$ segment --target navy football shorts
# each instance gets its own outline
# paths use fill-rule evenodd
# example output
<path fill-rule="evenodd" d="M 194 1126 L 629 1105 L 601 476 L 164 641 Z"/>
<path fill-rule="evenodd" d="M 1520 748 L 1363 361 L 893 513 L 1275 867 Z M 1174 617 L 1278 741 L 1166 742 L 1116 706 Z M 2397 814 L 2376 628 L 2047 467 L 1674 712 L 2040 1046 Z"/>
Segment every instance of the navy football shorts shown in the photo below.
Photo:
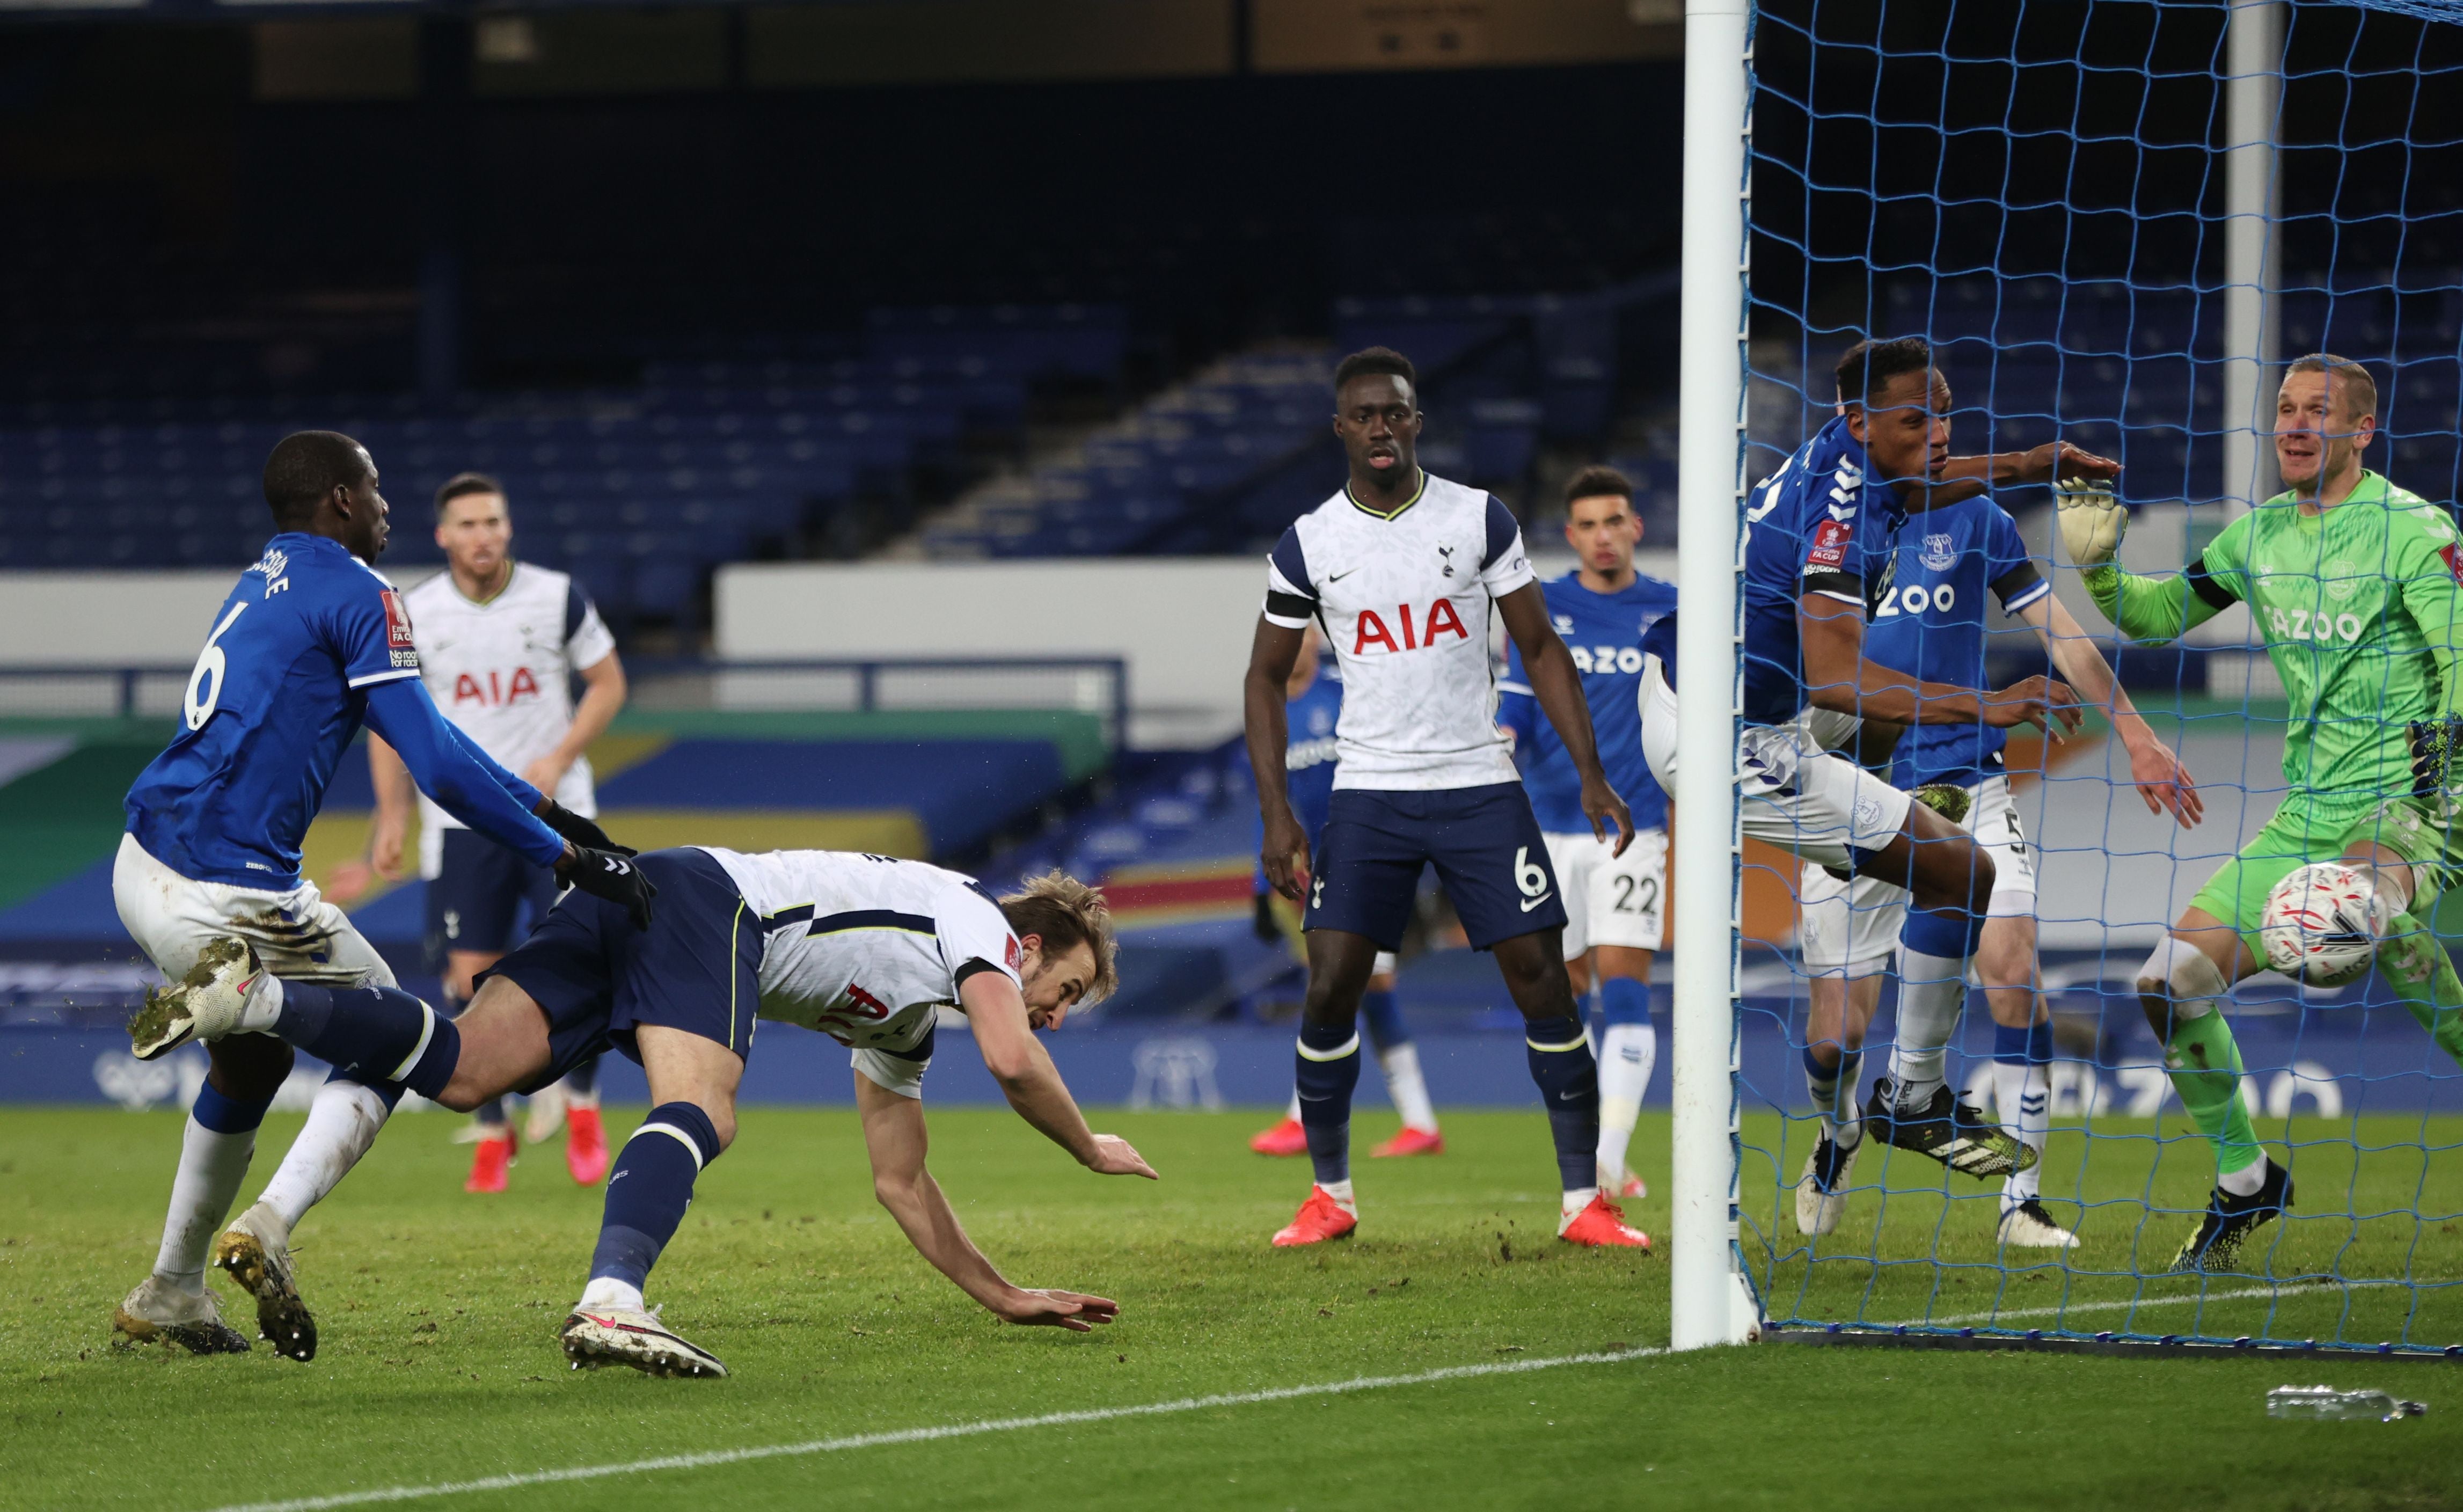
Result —
<path fill-rule="evenodd" d="M 443 829 L 440 874 L 425 886 L 425 945 L 429 968 L 442 971 L 447 952 L 502 953 L 545 919 L 559 891 L 552 868 L 533 864 L 510 849 L 473 831 L 460 828 Z"/>
<path fill-rule="evenodd" d="M 1398 949 L 1412 909 L 1422 865 L 1433 865 L 1473 947 L 1486 950 L 1501 940 L 1566 925 L 1567 917 L 1543 838 L 1520 782 L 1505 782 L 1466 789 L 1418 790 L 1336 789 L 1314 861 L 1303 928 L 1335 930 L 1363 935 L 1387 952 Z"/>
<path fill-rule="evenodd" d="M 579 891 L 569 891 L 523 944 L 480 976 L 507 976 L 537 1001 L 549 1023 L 551 1064 L 523 1092 L 550 1085 L 611 1043 L 639 1063 L 634 1029 L 643 1023 L 702 1035 L 748 1058 L 758 1006 L 758 968 L 765 949 L 762 924 L 718 862 L 700 849 L 681 848 L 647 852 L 635 861 L 656 888 L 651 928 L 637 931 L 621 907 Z"/>

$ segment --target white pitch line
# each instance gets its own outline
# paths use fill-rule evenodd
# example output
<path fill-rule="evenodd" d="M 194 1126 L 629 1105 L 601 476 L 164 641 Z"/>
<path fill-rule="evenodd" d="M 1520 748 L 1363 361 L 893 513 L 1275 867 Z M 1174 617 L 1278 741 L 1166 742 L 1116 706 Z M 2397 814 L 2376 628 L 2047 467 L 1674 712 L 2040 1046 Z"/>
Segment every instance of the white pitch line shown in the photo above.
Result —
<path fill-rule="evenodd" d="M 219 1508 L 215 1512 L 320 1512 L 331 1508 L 421 1500 L 667 1470 L 695 1469 L 761 1460 L 1197 1411 L 1418 1385 L 1463 1378 L 1530 1372 L 1569 1366 L 1618 1363 L 1664 1355 L 1668 1351 L 1655 1348 L 1442 1368 L 1409 1374 L 1369 1377 L 1129 1406 L 948 1424 L 785 1444 L 674 1456 L 615 1463 L 500 1475 L 469 1480 L 386 1487 L 286 1501 L 240 1504 Z"/>
<path fill-rule="evenodd" d="M 2339 1288 L 2296 1285 L 2284 1286 L 2260 1286 L 2226 1291 L 2125 1300 L 2074 1303 L 2010 1310 L 2001 1310 L 1927 1320 L 1907 1320 L 1907 1326 L 1960 1326 L 2021 1318 L 2055 1316 L 2077 1312 L 2126 1310 L 2143 1307 L 2295 1295 L 2302 1291 L 2321 1293 Z"/>

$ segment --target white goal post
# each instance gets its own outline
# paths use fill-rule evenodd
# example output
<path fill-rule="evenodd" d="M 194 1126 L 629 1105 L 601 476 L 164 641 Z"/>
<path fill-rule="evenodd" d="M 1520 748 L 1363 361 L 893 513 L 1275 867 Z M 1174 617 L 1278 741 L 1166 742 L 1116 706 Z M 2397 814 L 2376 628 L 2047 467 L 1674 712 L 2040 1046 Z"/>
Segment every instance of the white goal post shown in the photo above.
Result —
<path fill-rule="evenodd" d="M 1736 635 L 1743 452 L 1749 30 L 1751 0 L 1687 0 L 1680 363 L 1679 527 L 1678 769 L 1688 790 L 1674 842 L 1672 1123 L 1671 1346 L 1684 1349 L 1745 1341 L 1758 1326 L 1758 1310 L 1736 1267 L 1735 1014 L 1739 844 L 1734 783 L 1738 644 Z"/>

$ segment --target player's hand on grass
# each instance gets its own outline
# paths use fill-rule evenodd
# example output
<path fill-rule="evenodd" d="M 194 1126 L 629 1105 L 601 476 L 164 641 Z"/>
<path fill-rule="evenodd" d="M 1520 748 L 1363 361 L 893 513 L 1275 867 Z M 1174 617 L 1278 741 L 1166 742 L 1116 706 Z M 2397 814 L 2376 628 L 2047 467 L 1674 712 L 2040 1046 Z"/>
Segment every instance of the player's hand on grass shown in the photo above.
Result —
<path fill-rule="evenodd" d="M 624 908 L 635 929 L 646 931 L 652 921 L 652 902 L 658 890 L 633 862 L 631 854 L 569 844 L 566 857 L 555 867 L 558 883 Z"/>
<path fill-rule="evenodd" d="M 1113 1323 L 1119 1311 L 1119 1304 L 1108 1299 L 1058 1289 L 1013 1289 L 991 1309 L 1005 1322 L 1022 1326 L 1055 1326 L 1080 1332 L 1091 1331 L 1094 1325 Z"/>
<path fill-rule="evenodd" d="M 2075 565 L 2084 570 L 2112 562 L 2126 530 L 2127 515 L 2107 480 L 2080 476 L 2064 476 L 2054 486 L 2057 518 L 2064 546 Z"/>
<path fill-rule="evenodd" d="M 1114 1135 L 1098 1133 L 1094 1137 L 1095 1147 L 1085 1163 L 1088 1170 L 1100 1174 L 1136 1174 L 1150 1179 L 1159 1179 L 1158 1174 L 1125 1140 Z"/>
<path fill-rule="evenodd" d="M 2029 724 L 2056 739 L 2078 729 L 2084 719 L 2076 693 L 2063 682 L 2038 673 L 1982 698 L 1983 723 L 2004 729 Z"/>
<path fill-rule="evenodd" d="M 1603 776 L 1585 778 L 1582 782 L 1581 800 L 1584 813 L 1592 827 L 1596 838 L 1608 839 L 1612 829 L 1614 836 L 1613 856 L 1622 856 L 1632 840 L 1634 828 L 1629 807 L 1606 781 Z"/>
<path fill-rule="evenodd" d="M 626 857 L 638 855 L 637 849 L 617 844 L 594 820 L 579 815 L 558 803 L 552 798 L 544 798 L 534 813 L 553 831 L 575 846 L 583 849 L 604 851 Z"/>
<path fill-rule="evenodd" d="M 1303 900 L 1303 889 L 1300 880 L 1309 847 L 1305 833 L 1286 801 L 1264 817 L 1264 838 L 1260 858 L 1265 875 L 1277 893 L 1297 903 Z"/>
<path fill-rule="evenodd" d="M 2192 827 L 2203 820 L 2203 801 L 2192 778 L 2174 752 L 2159 740 L 2148 737 L 2129 748 L 2132 779 L 2150 813 L 2169 812 L 2183 828 Z"/>

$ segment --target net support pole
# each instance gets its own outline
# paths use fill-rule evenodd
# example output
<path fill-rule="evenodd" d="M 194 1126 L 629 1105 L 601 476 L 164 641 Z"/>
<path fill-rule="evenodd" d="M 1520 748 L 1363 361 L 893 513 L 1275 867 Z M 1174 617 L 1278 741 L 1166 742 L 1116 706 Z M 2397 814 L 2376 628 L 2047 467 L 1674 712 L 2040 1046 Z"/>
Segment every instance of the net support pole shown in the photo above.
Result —
<path fill-rule="evenodd" d="M 2235 515 L 2268 494 L 2260 474 L 2268 454 L 2260 440 L 2272 431 L 2272 396 L 2267 387 L 2277 359 L 2279 245 L 2274 234 L 2278 198 L 2276 142 L 2283 52 L 2283 7 L 2276 0 L 2234 0 L 2228 18 L 2226 108 L 2226 280 L 2222 427 L 2224 438 L 2224 494 L 2228 515 Z"/>
<path fill-rule="evenodd" d="M 1678 744 L 1677 772 L 1682 818 L 1675 824 L 1672 1065 L 1671 1346 L 1687 1349 L 1740 1341 L 1753 1324 L 1735 1269 L 1734 1025 L 1736 609 L 1745 327 L 1748 0 L 1687 0 L 1680 357 Z"/>

